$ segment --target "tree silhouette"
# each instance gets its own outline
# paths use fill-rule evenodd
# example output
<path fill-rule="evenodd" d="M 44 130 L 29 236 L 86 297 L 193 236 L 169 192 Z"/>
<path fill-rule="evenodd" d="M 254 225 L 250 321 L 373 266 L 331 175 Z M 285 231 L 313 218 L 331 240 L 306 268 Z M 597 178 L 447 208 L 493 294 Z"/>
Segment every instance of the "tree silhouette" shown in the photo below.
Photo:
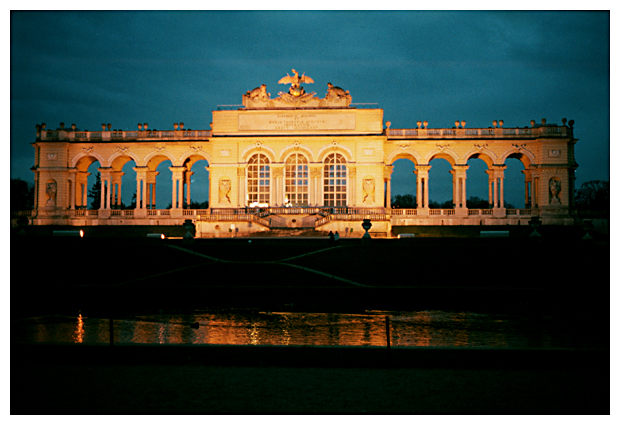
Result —
<path fill-rule="evenodd" d="M 392 199 L 392 204 L 391 204 L 393 208 L 416 208 L 416 196 L 409 194 L 405 194 L 403 195 L 395 195 Z"/>
<path fill-rule="evenodd" d="M 608 216 L 610 208 L 610 198 L 609 181 L 594 180 L 583 183 L 577 191 L 575 195 L 575 208 L 583 215 Z"/>
<path fill-rule="evenodd" d="M 90 209 L 96 210 L 100 208 L 101 196 L 101 179 L 99 171 L 97 171 L 95 179 L 95 183 L 91 187 L 88 192 L 88 197 L 91 198 Z"/>

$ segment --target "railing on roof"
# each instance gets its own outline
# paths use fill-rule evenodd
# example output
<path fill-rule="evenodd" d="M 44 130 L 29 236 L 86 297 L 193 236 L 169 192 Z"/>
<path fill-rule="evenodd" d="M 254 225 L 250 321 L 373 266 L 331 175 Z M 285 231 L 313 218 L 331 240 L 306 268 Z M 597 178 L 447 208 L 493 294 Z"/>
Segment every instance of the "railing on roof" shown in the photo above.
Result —
<path fill-rule="evenodd" d="M 570 137 L 569 128 L 565 126 L 547 126 L 549 125 L 531 128 L 462 128 L 440 129 L 421 128 L 411 129 L 387 129 L 388 139 L 431 138 L 437 138 L 441 139 L 452 138 L 458 139 L 467 138 L 507 138 L 540 137 Z"/>
<path fill-rule="evenodd" d="M 94 141 L 98 142 L 113 141 L 121 141 L 125 140 L 130 141 L 143 140 L 147 141 L 158 140 L 181 140 L 185 139 L 192 140 L 208 140 L 212 135 L 212 130 L 155 130 L 125 131 L 121 130 L 105 131 L 84 131 L 62 130 L 41 130 L 39 134 L 40 141 L 56 141 L 85 142 Z"/>

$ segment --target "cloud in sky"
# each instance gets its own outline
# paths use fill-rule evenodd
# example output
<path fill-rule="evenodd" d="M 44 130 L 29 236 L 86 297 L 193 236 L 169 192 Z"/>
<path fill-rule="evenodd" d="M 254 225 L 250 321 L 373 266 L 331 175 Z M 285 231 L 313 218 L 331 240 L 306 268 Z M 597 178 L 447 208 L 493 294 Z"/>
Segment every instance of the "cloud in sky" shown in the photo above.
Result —
<path fill-rule="evenodd" d="M 135 129 L 138 122 L 148 122 L 151 128 L 170 129 L 173 122 L 184 121 L 187 128 L 208 128 L 212 110 L 220 104 L 239 104 L 243 93 L 265 82 L 273 96 L 283 88 L 276 81 L 293 67 L 311 76 L 317 83 L 306 88 L 323 97 L 328 81 L 351 91 L 354 102 L 377 102 L 394 128 L 415 127 L 416 120 L 429 120 L 429 127 L 451 127 L 455 120 L 466 120 L 469 127 L 488 127 L 493 119 L 503 119 L 507 126 L 525 126 L 544 117 L 550 122 L 559 122 L 564 117 L 576 120 L 575 134 L 580 140 L 576 146 L 578 184 L 591 179 L 609 179 L 609 14 L 605 12 L 493 12 L 471 11 L 451 12 L 276 12 L 11 12 L 11 177 L 32 179 L 34 124 L 44 122 L 55 128 L 59 122 L 76 123 L 79 129 L 97 130 L 102 122 L 110 122 L 114 128 Z"/>

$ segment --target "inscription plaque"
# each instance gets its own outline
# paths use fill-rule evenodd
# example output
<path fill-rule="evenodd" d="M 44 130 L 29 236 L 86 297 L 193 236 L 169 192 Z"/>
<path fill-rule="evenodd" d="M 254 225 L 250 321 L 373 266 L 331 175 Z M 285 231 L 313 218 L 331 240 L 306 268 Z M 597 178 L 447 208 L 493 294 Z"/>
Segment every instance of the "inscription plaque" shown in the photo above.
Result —
<path fill-rule="evenodd" d="M 355 114 L 351 113 L 332 114 L 305 113 L 301 114 L 289 113 L 266 113 L 262 114 L 240 114 L 238 117 L 238 127 L 239 131 L 274 131 L 299 130 L 303 131 L 316 130 L 355 130 Z"/>

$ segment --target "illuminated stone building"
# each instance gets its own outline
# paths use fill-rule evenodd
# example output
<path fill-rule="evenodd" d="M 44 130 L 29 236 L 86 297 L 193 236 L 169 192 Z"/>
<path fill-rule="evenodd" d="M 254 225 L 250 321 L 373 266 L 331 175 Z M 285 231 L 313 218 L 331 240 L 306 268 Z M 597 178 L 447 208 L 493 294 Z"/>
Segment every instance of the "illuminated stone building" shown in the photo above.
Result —
<path fill-rule="evenodd" d="M 243 107 L 213 111 L 209 130 L 185 130 L 183 123 L 175 123 L 172 130 L 153 130 L 139 123 L 137 130 L 112 130 L 110 124 L 102 126 L 101 131 L 79 131 L 75 125 L 49 130 L 45 124 L 37 125 L 35 147 L 35 206 L 31 216 L 33 224 L 106 225 L 180 224 L 188 218 L 196 223 L 199 237 L 238 235 L 274 229 L 296 229 L 337 230 L 342 234 L 361 234 L 360 222 L 365 218 L 372 218 L 371 234 L 388 235 L 394 225 L 451 225 L 526 224 L 534 216 L 539 216 L 544 224 L 572 224 L 575 161 L 572 123 L 563 119 L 561 125 L 531 122 L 528 127 L 506 128 L 500 120 L 488 128 L 467 128 L 464 121 L 456 121 L 453 128 L 429 128 L 428 123 L 419 121 L 409 129 L 391 129 L 389 121 L 384 123 L 383 110 L 354 106 L 350 93 L 329 83 L 323 99 L 313 92 L 307 93 L 301 83 L 314 83 L 310 78 L 294 71 L 279 81 L 290 86 L 289 90 L 273 98 L 264 84 L 242 95 Z M 417 209 L 390 209 L 391 175 L 394 162 L 403 157 L 415 163 Z M 453 180 L 453 209 L 431 209 L 428 197 L 430 160 L 441 157 L 451 164 Z M 471 209 L 467 207 L 467 160 L 480 157 L 487 165 L 489 209 Z M 525 209 L 506 209 L 504 203 L 504 172 L 507 158 L 516 158 L 523 162 L 525 179 Z M 200 160 L 207 160 L 209 176 L 209 208 L 198 210 L 188 208 L 194 188 L 191 184 L 192 165 Z M 171 160 L 172 184 L 171 209 L 154 209 L 158 164 Z M 137 201 L 134 209 L 120 209 L 121 192 L 131 189 L 122 186 L 123 166 L 131 160 L 135 161 Z M 102 190 L 99 210 L 87 210 L 88 167 L 99 160 Z"/>

